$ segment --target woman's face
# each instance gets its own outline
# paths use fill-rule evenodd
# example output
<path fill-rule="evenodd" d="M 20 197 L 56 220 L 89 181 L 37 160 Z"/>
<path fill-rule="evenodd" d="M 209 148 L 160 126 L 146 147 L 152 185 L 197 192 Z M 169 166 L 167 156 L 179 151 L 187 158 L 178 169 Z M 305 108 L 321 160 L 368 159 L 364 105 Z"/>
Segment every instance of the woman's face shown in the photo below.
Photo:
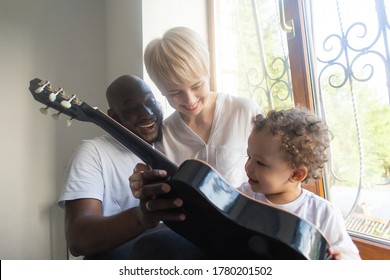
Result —
<path fill-rule="evenodd" d="M 210 94 L 209 84 L 208 77 L 204 77 L 193 81 L 178 85 L 173 83 L 166 83 L 159 86 L 160 92 L 164 95 L 171 106 L 180 113 L 186 115 L 191 116 L 195 116 L 200 113 L 207 102 Z"/>

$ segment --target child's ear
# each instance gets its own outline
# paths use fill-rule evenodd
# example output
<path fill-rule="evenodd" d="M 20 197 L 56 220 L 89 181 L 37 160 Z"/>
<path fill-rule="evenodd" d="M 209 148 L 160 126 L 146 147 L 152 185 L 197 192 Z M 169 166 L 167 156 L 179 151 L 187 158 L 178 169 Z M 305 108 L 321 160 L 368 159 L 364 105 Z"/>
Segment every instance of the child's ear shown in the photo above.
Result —
<path fill-rule="evenodd" d="M 301 166 L 301 167 L 295 169 L 292 173 L 289 179 L 290 182 L 301 182 L 306 178 L 308 174 L 308 170 L 305 166 Z"/>

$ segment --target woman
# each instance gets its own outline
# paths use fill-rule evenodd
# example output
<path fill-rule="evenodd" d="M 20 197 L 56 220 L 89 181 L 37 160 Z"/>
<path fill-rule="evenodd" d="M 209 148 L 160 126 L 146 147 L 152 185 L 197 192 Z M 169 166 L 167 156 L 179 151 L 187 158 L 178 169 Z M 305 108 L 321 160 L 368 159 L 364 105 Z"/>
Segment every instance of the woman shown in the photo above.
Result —
<path fill-rule="evenodd" d="M 209 84 L 210 76 L 210 67 L 209 52 L 206 44 L 197 33 L 187 27 L 176 27 L 167 31 L 162 38 L 155 39 L 148 44 L 145 50 L 144 58 L 146 69 L 150 77 L 166 99 L 175 110 L 164 122 L 162 143 L 157 146 L 171 160 L 179 164 L 186 160 L 195 158 L 205 161 L 213 167 L 234 187 L 238 187 L 246 178 L 244 168 L 246 157 L 247 139 L 251 130 L 251 119 L 261 111 L 255 103 L 249 99 L 220 93 L 211 92 Z"/>

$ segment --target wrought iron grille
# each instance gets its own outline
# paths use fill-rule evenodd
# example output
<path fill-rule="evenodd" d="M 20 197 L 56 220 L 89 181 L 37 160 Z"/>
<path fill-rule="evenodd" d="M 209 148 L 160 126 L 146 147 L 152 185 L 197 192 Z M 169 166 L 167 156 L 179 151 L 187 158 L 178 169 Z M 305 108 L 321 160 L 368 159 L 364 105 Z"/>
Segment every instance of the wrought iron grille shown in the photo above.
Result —
<path fill-rule="evenodd" d="M 390 127 L 390 61 L 389 20 L 390 0 L 361 1 L 351 0 L 302 0 L 305 13 L 305 26 L 311 26 L 305 30 L 312 35 L 314 43 L 310 51 L 313 83 L 317 86 L 314 95 L 316 111 L 326 120 L 333 134 L 329 164 L 330 174 L 326 185 L 330 186 L 329 198 L 342 209 L 347 221 L 354 218 L 364 204 L 371 210 L 365 212 L 365 220 L 381 218 L 385 221 L 390 220 Z M 215 0 L 217 13 L 216 35 L 220 44 L 216 47 L 217 63 L 218 89 L 230 93 L 249 97 L 257 102 L 265 110 L 292 107 L 294 95 L 291 80 L 289 56 L 286 35 L 280 29 L 279 0 Z M 385 240 L 390 241 L 390 236 L 373 229 Z M 379 193 L 377 200 L 372 198 L 372 193 Z"/>

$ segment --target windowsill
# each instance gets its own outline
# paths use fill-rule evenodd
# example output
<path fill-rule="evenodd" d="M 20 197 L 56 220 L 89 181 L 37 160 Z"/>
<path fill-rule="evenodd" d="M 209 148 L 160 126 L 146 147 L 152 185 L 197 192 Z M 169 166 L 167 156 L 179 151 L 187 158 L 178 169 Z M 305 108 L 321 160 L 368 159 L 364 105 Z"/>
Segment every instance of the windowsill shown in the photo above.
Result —
<path fill-rule="evenodd" d="M 352 238 L 358 248 L 360 252 L 360 255 L 363 260 L 390 260 L 390 246 L 385 244 L 380 243 L 368 240 L 361 237 L 355 236 L 352 232 L 351 234 Z"/>

